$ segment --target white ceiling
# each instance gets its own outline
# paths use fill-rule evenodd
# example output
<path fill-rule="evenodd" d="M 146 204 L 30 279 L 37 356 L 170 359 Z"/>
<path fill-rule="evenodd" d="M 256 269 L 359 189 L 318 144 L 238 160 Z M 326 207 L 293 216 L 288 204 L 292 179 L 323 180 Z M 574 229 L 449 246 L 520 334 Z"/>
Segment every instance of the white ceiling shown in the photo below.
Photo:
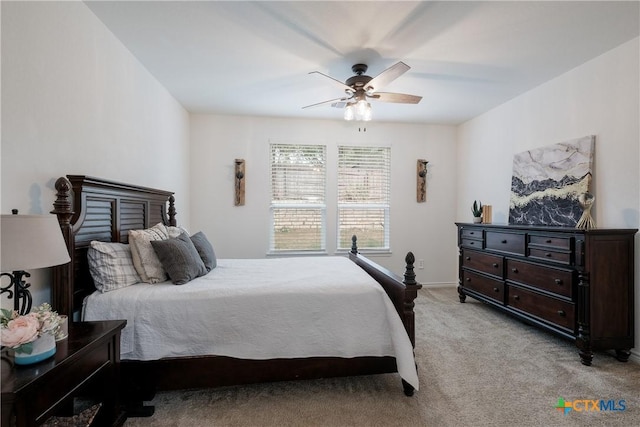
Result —
<path fill-rule="evenodd" d="M 352 75 L 351 66 L 357 62 L 369 65 L 368 75 L 373 77 L 398 61 L 404 61 L 411 69 L 386 87 L 384 91 L 420 95 L 424 99 L 417 105 L 372 103 L 373 120 L 452 124 L 461 123 L 543 83 L 639 35 L 639 1 L 442 2 L 296 1 L 292 2 L 202 1 L 85 1 L 89 8 L 189 112 L 340 119 L 343 111 L 329 106 L 302 110 L 302 106 L 340 97 L 344 94 L 327 79 L 308 72 L 319 71 L 343 82 Z"/>

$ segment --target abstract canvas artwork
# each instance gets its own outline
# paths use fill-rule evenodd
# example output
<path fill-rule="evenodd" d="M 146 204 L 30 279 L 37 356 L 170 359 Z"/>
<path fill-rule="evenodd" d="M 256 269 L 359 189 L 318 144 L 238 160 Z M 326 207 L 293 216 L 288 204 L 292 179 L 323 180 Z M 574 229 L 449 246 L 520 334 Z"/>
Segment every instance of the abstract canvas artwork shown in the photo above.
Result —
<path fill-rule="evenodd" d="M 509 224 L 564 226 L 575 227 L 582 214 L 582 209 L 577 199 L 581 194 L 589 193 L 592 174 L 593 159 L 595 146 L 595 135 L 576 139 L 519 153 L 514 156 L 509 215 Z"/>

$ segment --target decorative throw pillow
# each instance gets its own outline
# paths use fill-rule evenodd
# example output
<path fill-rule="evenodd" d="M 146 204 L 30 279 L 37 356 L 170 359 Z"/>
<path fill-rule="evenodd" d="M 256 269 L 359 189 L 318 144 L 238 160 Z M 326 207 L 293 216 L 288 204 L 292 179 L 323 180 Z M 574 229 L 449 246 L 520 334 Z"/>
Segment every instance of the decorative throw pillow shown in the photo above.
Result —
<path fill-rule="evenodd" d="M 163 266 L 173 283 L 179 285 L 184 284 L 208 272 L 194 245 L 187 234 L 183 233 L 177 237 L 165 240 L 160 240 L 150 241 Z"/>
<path fill-rule="evenodd" d="M 130 246 L 122 243 L 109 242 L 91 241 L 87 254 L 90 273 L 94 281 L 96 289 L 102 292 L 106 292 L 125 287 L 141 281 L 141 280 L 133 264 Z"/>
<path fill-rule="evenodd" d="M 187 230 L 183 227 L 179 226 L 167 226 L 166 228 L 169 238 L 174 238 L 179 236 L 180 234 L 185 233 L 189 234 Z"/>
<path fill-rule="evenodd" d="M 166 225 L 159 223 L 149 229 L 139 230 L 130 230 L 128 235 L 134 265 L 142 281 L 148 283 L 156 283 L 166 280 L 166 273 L 151 244 L 151 241 L 165 240 L 169 238 Z"/>
<path fill-rule="evenodd" d="M 217 261 L 215 253 L 213 248 L 211 244 L 202 231 L 196 233 L 192 236 L 190 238 L 202 260 L 207 270 L 210 271 L 217 266 Z"/>

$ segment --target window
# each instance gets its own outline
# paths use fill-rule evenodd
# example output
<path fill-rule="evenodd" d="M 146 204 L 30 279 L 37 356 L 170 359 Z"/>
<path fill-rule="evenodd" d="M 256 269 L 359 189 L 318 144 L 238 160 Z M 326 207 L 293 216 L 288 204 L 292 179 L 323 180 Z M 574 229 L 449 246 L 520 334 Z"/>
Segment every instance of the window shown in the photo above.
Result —
<path fill-rule="evenodd" d="M 389 239 L 390 173 L 390 147 L 353 147 L 339 146 L 338 154 L 338 249 L 350 249 L 352 235 L 358 236 L 358 249 L 390 250 Z"/>
<path fill-rule="evenodd" d="M 271 166 L 271 217 L 272 221 L 270 245 L 270 252 L 295 251 L 325 251 L 326 215 L 325 193 L 326 189 L 326 147 L 321 145 L 279 144 L 270 144 Z"/>

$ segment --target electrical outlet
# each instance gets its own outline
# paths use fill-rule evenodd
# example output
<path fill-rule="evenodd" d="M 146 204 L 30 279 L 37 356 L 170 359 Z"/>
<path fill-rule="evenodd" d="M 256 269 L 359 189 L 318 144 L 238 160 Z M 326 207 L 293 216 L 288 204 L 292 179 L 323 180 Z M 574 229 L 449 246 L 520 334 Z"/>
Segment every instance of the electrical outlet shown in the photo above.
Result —
<path fill-rule="evenodd" d="M 419 259 L 418 262 L 418 269 L 424 269 L 424 261 L 423 259 Z"/>

